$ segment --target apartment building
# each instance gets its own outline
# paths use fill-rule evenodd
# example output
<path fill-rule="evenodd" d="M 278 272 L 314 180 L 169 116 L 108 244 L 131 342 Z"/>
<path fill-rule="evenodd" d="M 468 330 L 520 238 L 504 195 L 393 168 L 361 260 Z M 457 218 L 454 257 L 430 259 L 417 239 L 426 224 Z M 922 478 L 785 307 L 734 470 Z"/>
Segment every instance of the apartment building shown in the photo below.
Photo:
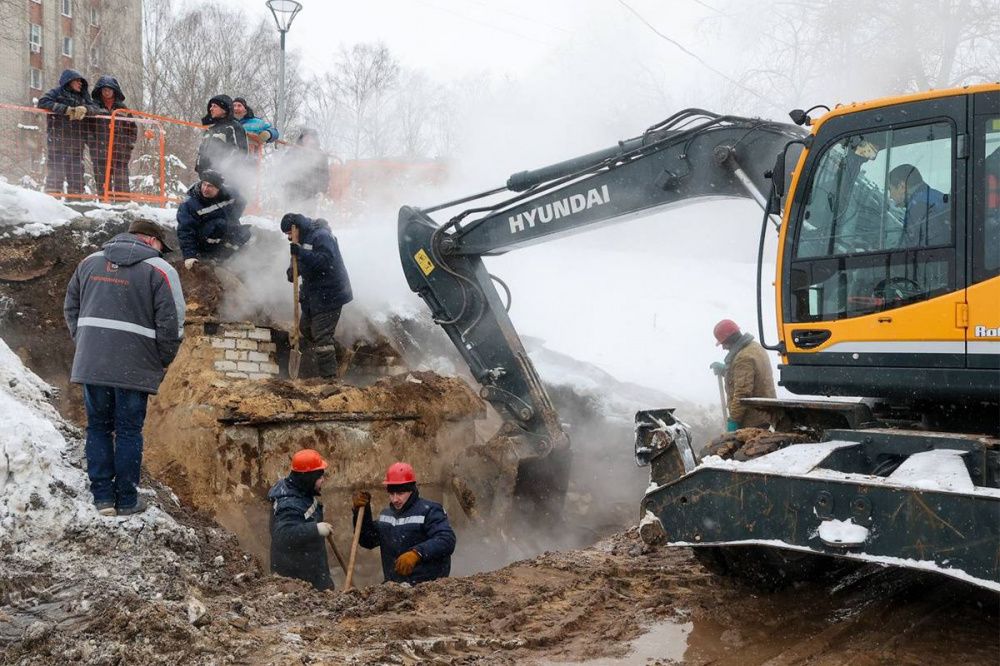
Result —
<path fill-rule="evenodd" d="M 31 107 L 40 95 L 57 84 L 60 73 L 67 68 L 79 70 L 93 84 L 101 74 L 111 74 L 119 79 L 129 102 L 138 105 L 141 98 L 142 48 L 142 0 L 0 0 L 0 102 Z"/>

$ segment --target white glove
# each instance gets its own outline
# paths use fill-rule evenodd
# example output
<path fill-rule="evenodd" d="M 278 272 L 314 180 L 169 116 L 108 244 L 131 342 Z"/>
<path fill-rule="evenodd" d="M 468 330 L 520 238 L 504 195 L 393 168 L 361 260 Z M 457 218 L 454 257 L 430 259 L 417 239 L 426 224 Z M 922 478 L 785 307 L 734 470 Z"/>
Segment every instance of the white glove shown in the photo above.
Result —
<path fill-rule="evenodd" d="M 194 264 L 198 262 L 197 258 L 193 258 L 184 259 L 184 265 L 186 269 L 190 270 L 193 266 Z"/>
<path fill-rule="evenodd" d="M 329 523 L 321 522 L 317 524 L 317 530 L 320 536 L 324 538 L 329 537 L 332 533 L 332 527 Z"/>
<path fill-rule="evenodd" d="M 71 107 L 67 112 L 71 120 L 82 120 L 86 116 L 87 112 L 86 106 L 81 105 L 79 106 Z"/>

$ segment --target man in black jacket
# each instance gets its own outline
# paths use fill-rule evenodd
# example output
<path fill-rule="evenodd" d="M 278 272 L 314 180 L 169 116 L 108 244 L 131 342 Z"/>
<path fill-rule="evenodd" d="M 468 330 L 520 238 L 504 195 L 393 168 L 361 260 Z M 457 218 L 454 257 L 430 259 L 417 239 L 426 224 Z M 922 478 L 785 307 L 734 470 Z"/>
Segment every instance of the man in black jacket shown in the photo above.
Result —
<path fill-rule="evenodd" d="M 131 154 L 138 135 L 138 125 L 120 112 L 115 118 L 114 136 L 109 183 L 105 181 L 110 140 L 111 118 L 92 118 L 90 124 L 93 168 L 99 194 L 103 196 L 108 191 L 126 193 L 130 192 L 129 181 L 129 163 Z M 113 76 L 104 75 L 99 78 L 92 93 L 93 100 L 98 105 L 101 115 L 110 116 L 115 110 L 128 108 L 124 105 L 125 96 L 117 80 Z"/>
<path fill-rule="evenodd" d="M 101 113 L 88 94 L 88 82 L 77 70 L 67 69 L 61 73 L 58 86 L 50 90 L 39 98 L 37 107 L 51 112 L 47 117 L 47 142 L 46 191 L 62 194 L 65 180 L 66 193 L 79 194 L 84 192 L 83 152 L 87 138 L 87 126 L 83 121 L 86 116 Z"/>
<path fill-rule="evenodd" d="M 419 497 L 413 468 L 405 462 L 396 462 L 388 468 L 384 483 L 389 496 L 389 506 L 381 511 L 377 521 L 373 521 L 370 506 L 371 495 L 364 491 L 356 491 L 352 497 L 354 525 L 360 517 L 362 523 L 359 545 L 369 549 L 379 547 L 385 581 L 414 584 L 448 576 L 450 572 L 451 556 L 456 546 L 456 538 L 442 505 Z"/>
<path fill-rule="evenodd" d="M 326 222 L 322 219 L 312 220 L 300 214 L 290 213 L 282 217 L 280 228 L 291 240 L 290 253 L 297 257 L 302 286 L 299 299 L 302 305 L 302 312 L 299 326 L 303 336 L 315 353 L 319 374 L 324 377 L 336 377 L 337 361 L 334 335 L 343 307 L 353 299 L 351 284 L 336 238 L 332 235 Z M 298 242 L 293 238 L 293 227 L 297 230 Z M 287 279 L 292 280 L 290 267 Z"/>
<path fill-rule="evenodd" d="M 319 500 L 327 464 L 316 450 L 304 449 L 293 455 L 290 475 L 278 481 L 270 490 L 267 496 L 273 507 L 270 523 L 271 542 L 270 555 L 272 572 L 283 576 L 301 579 L 310 583 L 319 591 L 334 587 L 328 566 L 325 540 L 332 532 L 332 527 L 323 520 L 323 506 Z"/>
<path fill-rule="evenodd" d="M 147 507 L 137 494 L 143 446 L 142 432 L 149 394 L 155 394 L 167 368 L 176 355 L 183 336 L 185 304 L 178 274 L 160 255 L 169 251 L 163 229 L 151 220 L 135 220 L 127 233 L 119 234 L 79 264 L 68 285 L 64 305 L 65 320 L 76 346 L 70 381 L 82 385 L 88 423 L 85 450 L 92 494 L 98 511 L 104 516 L 126 515 L 143 511 Z"/>
<path fill-rule="evenodd" d="M 221 174 L 212 169 L 201 172 L 201 180 L 189 188 L 187 200 L 177 209 L 177 231 L 180 248 L 184 259 L 185 268 L 190 269 L 201 258 L 224 259 L 240 249 L 249 239 L 251 235 L 248 226 L 239 223 L 246 204 L 242 197 L 225 187 L 225 182 Z"/>
<path fill-rule="evenodd" d="M 248 154 L 248 145 L 246 133 L 240 122 L 233 117 L 233 100 L 227 95 L 216 95 L 210 99 L 207 108 L 207 113 L 201 120 L 202 124 L 207 126 L 200 143 L 195 170 L 200 175 L 206 170 L 211 169 L 230 176 L 231 170 L 236 166 L 245 162 Z"/>

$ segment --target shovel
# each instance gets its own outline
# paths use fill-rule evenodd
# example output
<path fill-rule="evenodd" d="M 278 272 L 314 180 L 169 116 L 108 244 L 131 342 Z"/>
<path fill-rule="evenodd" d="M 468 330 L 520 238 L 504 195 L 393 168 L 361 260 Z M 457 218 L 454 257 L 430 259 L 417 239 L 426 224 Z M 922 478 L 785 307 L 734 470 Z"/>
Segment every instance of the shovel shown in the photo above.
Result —
<path fill-rule="evenodd" d="M 291 347 L 288 367 L 290 379 L 294 380 L 298 379 L 302 356 L 299 346 L 299 320 L 300 316 L 298 259 L 297 255 L 291 255 L 291 262 L 293 293 L 293 324 L 290 334 L 290 341 Z M 297 244 L 299 240 L 299 228 L 294 224 L 291 228 L 291 242 Z"/>
<path fill-rule="evenodd" d="M 357 552 L 359 544 L 361 529 L 363 521 L 363 514 L 364 508 L 359 510 L 355 527 L 349 560 L 344 589 L 347 592 L 351 587 Z"/>
<path fill-rule="evenodd" d="M 346 577 L 348 569 L 346 564 L 336 545 L 334 540 L 332 534 L 326 536 L 326 538 L 337 560 L 345 574 Z"/>
<path fill-rule="evenodd" d="M 722 418 L 724 427 L 728 426 L 728 413 L 723 378 L 723 376 L 717 375 L 719 394 L 721 404 Z"/>

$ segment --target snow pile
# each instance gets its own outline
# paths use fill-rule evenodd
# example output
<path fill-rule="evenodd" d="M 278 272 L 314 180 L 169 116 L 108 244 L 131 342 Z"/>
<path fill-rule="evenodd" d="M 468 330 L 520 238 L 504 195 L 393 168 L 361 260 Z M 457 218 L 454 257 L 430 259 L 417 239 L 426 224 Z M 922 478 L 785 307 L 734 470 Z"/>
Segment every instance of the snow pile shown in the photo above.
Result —
<path fill-rule="evenodd" d="M 191 531 L 179 525 L 168 515 L 153 506 L 144 514 L 126 519 L 100 517 L 93 506 L 83 462 L 79 432 L 64 421 L 48 401 L 53 392 L 49 386 L 24 366 L 4 341 L 0 339 L 0 408 L 4 426 L 0 431 L 0 548 L 28 558 L 33 553 L 50 558 L 53 543 L 62 542 L 61 549 L 68 549 L 63 540 L 70 533 L 74 539 L 113 537 L 117 528 L 145 533 L 168 532 L 184 541 L 192 538 Z"/>
<path fill-rule="evenodd" d="M 50 196 L 43 193 L 19 187 L 0 181 L 0 227 L 17 226 L 13 233 L 20 235 L 25 234 L 35 237 L 48 233 L 54 228 L 66 223 L 78 215 L 77 213 Z"/>

